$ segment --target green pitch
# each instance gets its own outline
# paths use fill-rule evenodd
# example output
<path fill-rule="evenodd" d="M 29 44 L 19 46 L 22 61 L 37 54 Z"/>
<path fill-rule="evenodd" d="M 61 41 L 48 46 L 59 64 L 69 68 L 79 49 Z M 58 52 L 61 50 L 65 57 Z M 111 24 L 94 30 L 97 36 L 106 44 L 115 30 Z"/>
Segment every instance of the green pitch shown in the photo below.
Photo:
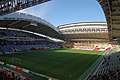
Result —
<path fill-rule="evenodd" d="M 59 49 L 57 50 L 43 50 L 27 52 L 23 52 L 15 54 L 5 55 L 0 55 L 0 60 L 11 64 L 17 65 L 17 66 L 25 68 L 38 73 L 42 73 L 42 74 L 46 75 L 62 80 L 75 80 L 79 77 L 80 77 L 81 74 L 87 70 L 98 57 L 104 53 L 101 51 L 90 51 L 80 50 L 64 49 Z"/>

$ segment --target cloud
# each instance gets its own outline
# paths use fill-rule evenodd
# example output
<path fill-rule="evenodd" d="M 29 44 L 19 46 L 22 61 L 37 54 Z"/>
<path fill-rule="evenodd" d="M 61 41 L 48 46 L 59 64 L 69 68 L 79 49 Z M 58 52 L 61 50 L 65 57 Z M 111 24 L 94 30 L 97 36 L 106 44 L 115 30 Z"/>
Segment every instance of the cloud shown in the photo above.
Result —
<path fill-rule="evenodd" d="M 44 17 L 49 11 L 52 6 L 53 2 L 51 1 L 49 2 L 48 2 L 38 5 L 25 9 L 18 11 L 16 12 L 20 12 L 29 14 L 39 17 L 44 18 Z"/>

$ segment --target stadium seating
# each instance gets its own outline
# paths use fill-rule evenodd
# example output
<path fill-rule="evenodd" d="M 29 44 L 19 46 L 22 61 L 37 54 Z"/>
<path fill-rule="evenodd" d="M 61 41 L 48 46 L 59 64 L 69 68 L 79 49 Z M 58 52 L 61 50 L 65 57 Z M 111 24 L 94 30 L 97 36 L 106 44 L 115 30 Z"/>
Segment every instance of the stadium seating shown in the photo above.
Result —
<path fill-rule="evenodd" d="M 7 69 L 3 68 L 0 68 L 0 80 L 31 80 L 31 79 L 24 77 L 22 74 L 18 73 L 6 68 Z"/>
<path fill-rule="evenodd" d="M 85 50 L 99 50 L 104 51 L 109 48 L 112 48 L 112 45 L 106 42 L 102 42 L 96 41 L 98 42 L 90 41 L 81 41 L 77 42 L 70 42 L 66 44 L 73 47 L 69 47 L 71 48 Z"/>
<path fill-rule="evenodd" d="M 94 71 L 92 75 L 90 75 L 88 80 L 120 80 L 120 52 L 117 52 L 108 54 L 104 57 L 103 58 L 102 63 L 96 71 Z"/>
<path fill-rule="evenodd" d="M 45 37 L 39 36 L 34 34 L 21 31 L 13 30 L 4 29 L 0 29 L 0 54 L 8 54 L 24 51 L 36 50 L 51 49 L 56 49 L 60 48 L 60 43 L 58 42 L 53 41 Z M 31 80 L 27 78 L 22 76 L 23 75 L 18 75 L 9 69 L 10 70 L 4 69 L 0 66 L 0 80 Z"/>
<path fill-rule="evenodd" d="M 0 29 L 0 37 L 1 35 L 0 42 L 1 42 L 0 45 L 0 52 L 1 52 L 0 54 L 6 54 L 22 51 L 32 50 L 41 49 L 56 49 L 60 47 L 59 44 L 59 43 L 52 41 L 45 37 L 38 36 L 33 34 L 20 31 L 10 30 L 4 29 Z"/>

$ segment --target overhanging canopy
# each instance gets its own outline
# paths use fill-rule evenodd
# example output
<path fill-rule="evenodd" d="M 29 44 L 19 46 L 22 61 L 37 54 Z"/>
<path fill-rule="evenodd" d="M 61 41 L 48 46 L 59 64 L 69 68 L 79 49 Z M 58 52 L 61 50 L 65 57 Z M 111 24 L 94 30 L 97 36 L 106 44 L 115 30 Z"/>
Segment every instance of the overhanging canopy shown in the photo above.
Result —
<path fill-rule="evenodd" d="M 59 39 L 62 39 L 62 37 L 57 28 L 48 22 L 42 19 L 41 18 L 26 14 L 22 13 L 15 12 L 15 13 L 8 14 L 6 15 L 0 16 L 0 27 L 11 28 L 19 29 L 24 30 L 30 31 L 38 33 L 51 37 Z"/>

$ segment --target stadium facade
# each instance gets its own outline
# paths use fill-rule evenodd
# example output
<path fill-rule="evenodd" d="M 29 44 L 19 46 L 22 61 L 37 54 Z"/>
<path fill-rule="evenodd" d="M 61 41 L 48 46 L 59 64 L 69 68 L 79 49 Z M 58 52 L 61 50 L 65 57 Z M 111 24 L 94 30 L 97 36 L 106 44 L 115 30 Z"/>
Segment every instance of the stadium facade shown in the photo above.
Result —
<path fill-rule="evenodd" d="M 120 41 L 120 0 L 98 0 L 98 1 L 100 4 L 104 12 L 107 22 L 109 35 L 109 40 L 111 41 L 116 40 Z"/>
<path fill-rule="evenodd" d="M 109 43 L 109 39 L 108 30 L 107 23 L 103 22 L 78 22 L 74 23 L 66 24 L 58 26 L 59 29 L 66 41 L 67 47 L 74 48 L 84 49 L 85 48 L 92 49 L 92 50 L 96 48 L 103 48 L 102 46 L 102 45 L 106 46 L 104 48 L 105 49 L 109 47 L 111 46 L 107 43 Z"/>

